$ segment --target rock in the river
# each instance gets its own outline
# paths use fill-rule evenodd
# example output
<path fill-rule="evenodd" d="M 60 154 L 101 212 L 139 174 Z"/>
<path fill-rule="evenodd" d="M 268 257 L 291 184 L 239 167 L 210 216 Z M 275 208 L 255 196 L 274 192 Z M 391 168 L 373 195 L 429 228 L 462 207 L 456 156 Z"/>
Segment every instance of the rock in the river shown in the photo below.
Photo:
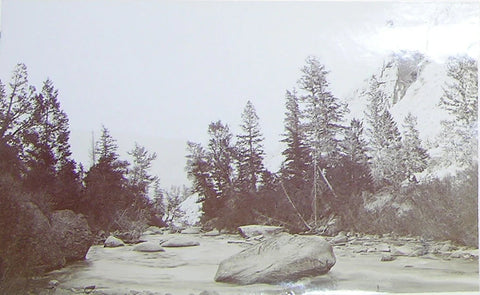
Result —
<path fill-rule="evenodd" d="M 317 236 L 294 236 L 287 233 L 272 237 L 262 242 L 250 247 L 235 255 L 221 262 L 215 276 L 215 281 L 232 283 L 244 285 L 258 283 L 267 283 L 272 284 L 289 281 L 294 281 L 305 277 L 316 276 L 327 273 L 333 266 L 336 261 L 331 244 L 326 241 L 322 238 Z"/>
<path fill-rule="evenodd" d="M 263 236 L 270 236 L 284 231 L 283 227 L 276 226 L 256 225 L 249 225 L 245 226 L 240 226 L 238 229 L 240 234 L 245 238 L 250 238 L 256 236 L 262 235 Z"/>
<path fill-rule="evenodd" d="M 144 242 L 138 244 L 133 247 L 133 250 L 139 252 L 161 252 L 165 251 L 160 245 L 160 244 L 152 242 Z"/>
<path fill-rule="evenodd" d="M 381 261 L 384 262 L 392 261 L 396 259 L 396 257 L 389 254 L 385 254 L 387 255 L 382 255 Z"/>
<path fill-rule="evenodd" d="M 120 239 L 113 236 L 109 236 L 106 240 L 104 244 L 104 247 L 110 247 L 110 248 L 123 246 L 125 245 L 123 241 Z"/>
<path fill-rule="evenodd" d="M 90 247 L 94 243 L 94 238 L 87 221 L 83 215 L 77 214 L 70 210 L 63 210 L 59 211 L 55 211 L 51 217 L 51 224 L 54 236 L 58 239 L 60 248 L 67 262 L 84 259 Z"/>
<path fill-rule="evenodd" d="M 47 287 L 48 289 L 52 289 L 56 288 L 60 284 L 58 280 L 50 280 L 48 283 Z"/>
<path fill-rule="evenodd" d="M 181 234 L 199 234 L 201 229 L 197 227 L 189 227 L 191 228 L 187 228 L 181 231 Z"/>
<path fill-rule="evenodd" d="M 348 237 L 342 232 L 341 232 L 331 240 L 331 243 L 335 245 L 339 245 L 344 244 L 348 241 Z"/>
<path fill-rule="evenodd" d="M 210 231 L 205 233 L 204 236 L 219 236 L 220 234 L 220 232 L 216 229 L 214 229 Z"/>
<path fill-rule="evenodd" d="M 199 242 L 193 239 L 188 238 L 184 237 L 174 237 L 170 239 L 169 239 L 161 244 L 162 247 L 184 247 L 199 246 L 200 244 Z"/>

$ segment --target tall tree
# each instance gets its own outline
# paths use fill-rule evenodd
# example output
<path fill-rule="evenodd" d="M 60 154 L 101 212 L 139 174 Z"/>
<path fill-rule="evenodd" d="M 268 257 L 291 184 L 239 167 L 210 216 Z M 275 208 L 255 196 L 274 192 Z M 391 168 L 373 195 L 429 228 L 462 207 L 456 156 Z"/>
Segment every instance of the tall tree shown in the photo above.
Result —
<path fill-rule="evenodd" d="M 404 123 L 404 127 L 405 131 L 403 135 L 402 146 L 403 161 L 402 161 L 405 173 L 407 178 L 411 181 L 416 182 L 415 173 L 421 172 L 427 168 L 427 163 L 429 156 L 426 150 L 422 146 L 418 131 L 416 127 L 417 123 L 417 118 L 410 113 L 405 117 Z"/>
<path fill-rule="evenodd" d="M 21 147 L 20 142 L 20 134 L 31 126 L 32 122 L 33 104 L 33 99 L 35 95 L 35 88 L 28 85 L 28 80 L 27 67 L 23 64 L 17 64 L 10 82 L 9 84 L 10 90 L 9 94 L 6 93 L 4 85 L 0 82 L 0 141 L 3 143 L 7 143 L 10 145 L 16 145 Z"/>
<path fill-rule="evenodd" d="M 477 122 L 478 106 L 478 66 L 476 60 L 466 55 L 464 56 L 458 56 L 449 58 L 447 65 L 447 74 L 453 81 L 445 86 L 444 92 L 441 98 L 440 106 L 450 112 L 461 125 L 471 126 Z"/>
<path fill-rule="evenodd" d="M 291 91 L 287 91 L 285 96 L 286 102 L 286 109 L 284 121 L 285 127 L 284 139 L 280 140 L 286 144 L 286 149 L 281 153 L 284 155 L 285 159 L 282 165 L 281 174 L 282 179 L 289 183 L 291 183 L 295 186 L 300 187 L 306 181 L 308 173 L 310 159 L 309 158 L 309 151 L 306 142 L 305 125 L 302 123 L 303 115 L 300 109 L 299 100 L 298 96 L 295 90 Z"/>
<path fill-rule="evenodd" d="M 150 185 L 156 181 L 157 177 L 150 175 L 149 169 L 151 168 L 153 162 L 157 157 L 156 153 L 149 153 L 147 149 L 135 142 L 134 149 L 127 153 L 133 158 L 132 167 L 129 172 L 129 182 L 133 189 L 136 194 L 140 196 L 148 197 L 148 194 Z"/>
<path fill-rule="evenodd" d="M 300 88 L 304 93 L 301 97 L 305 107 L 306 130 L 310 147 L 313 166 L 313 204 L 314 226 L 317 227 L 318 207 L 318 196 L 324 193 L 327 187 L 325 175 L 325 169 L 335 167 L 339 161 L 338 144 L 339 141 L 338 136 L 341 132 L 343 128 L 341 124 L 346 110 L 346 106 L 330 92 L 327 77 L 328 72 L 322 64 L 314 57 L 307 57 L 306 64 L 302 69 L 302 75 L 298 83 Z M 327 206 L 322 206 L 326 209 Z"/>
<path fill-rule="evenodd" d="M 208 144 L 208 157 L 211 162 L 211 175 L 215 190 L 218 196 L 222 196 L 230 190 L 232 189 L 233 173 L 235 154 L 235 150 L 232 144 L 232 135 L 229 129 L 228 125 L 223 125 L 220 121 L 210 123 L 208 129 L 208 133 L 210 137 Z"/>
<path fill-rule="evenodd" d="M 98 229 L 108 230 L 112 230 L 114 226 L 115 217 L 118 211 L 126 208 L 129 204 L 129 199 L 127 187 L 128 183 L 126 176 L 127 172 L 128 162 L 120 160 L 117 151 L 118 147 L 115 139 L 111 136 L 109 131 L 106 127 L 102 126 L 101 138 L 96 143 L 96 154 L 98 157 L 98 162 L 90 168 L 85 179 L 87 201 L 85 210 L 89 216 L 91 225 Z"/>
<path fill-rule="evenodd" d="M 251 101 L 248 101 L 242 115 L 242 124 L 240 125 L 242 132 L 241 134 L 237 135 L 237 142 L 236 147 L 237 151 L 238 173 L 238 182 L 241 190 L 247 192 L 257 192 L 258 186 L 264 167 L 263 162 L 264 152 L 262 143 L 264 139 L 260 131 L 259 118 Z"/>
<path fill-rule="evenodd" d="M 447 65 L 448 69 L 447 73 L 453 82 L 445 84 L 444 93 L 441 99 L 440 106 L 449 112 L 455 119 L 442 121 L 442 132 L 440 140 L 444 155 L 442 160 L 447 165 L 470 167 L 478 161 L 478 121 L 477 117 L 478 111 L 478 66 L 477 61 L 467 56 L 459 56 L 450 58 Z"/>

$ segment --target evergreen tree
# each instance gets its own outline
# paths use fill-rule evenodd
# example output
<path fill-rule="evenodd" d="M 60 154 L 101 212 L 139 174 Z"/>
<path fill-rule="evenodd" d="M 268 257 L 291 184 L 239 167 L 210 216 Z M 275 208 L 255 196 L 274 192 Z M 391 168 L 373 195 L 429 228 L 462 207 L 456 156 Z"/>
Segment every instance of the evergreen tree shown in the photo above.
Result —
<path fill-rule="evenodd" d="M 339 142 L 338 135 L 342 132 L 343 128 L 341 124 L 346 110 L 346 106 L 328 90 L 329 84 L 326 78 L 328 72 L 322 64 L 315 57 L 310 57 L 306 59 L 306 64 L 302 69 L 302 76 L 298 82 L 300 87 L 305 93 L 300 97 L 306 106 L 305 114 L 307 133 L 311 147 L 313 153 L 317 155 L 317 162 L 321 156 L 327 159 L 327 165 L 334 165 L 335 160 L 338 155 L 338 151 L 337 147 Z"/>
<path fill-rule="evenodd" d="M 148 193 L 150 185 L 156 181 L 157 177 L 150 175 L 148 170 L 151 168 L 152 163 L 157 157 L 156 153 L 149 153 L 145 147 L 141 146 L 135 142 L 134 149 L 127 153 L 132 156 L 133 160 L 133 165 L 129 172 L 129 181 L 130 185 L 133 189 L 135 194 L 139 196 L 148 197 Z"/>
<path fill-rule="evenodd" d="M 110 134 L 108 129 L 102 126 L 102 131 L 100 139 L 96 144 L 96 154 L 98 157 L 98 162 L 90 168 L 85 179 L 86 193 L 87 201 L 85 205 L 86 212 L 90 219 L 89 223 L 98 229 L 109 230 L 115 229 L 115 221 L 117 212 L 126 208 L 130 205 L 128 193 L 128 183 L 126 178 L 128 162 L 120 160 L 117 151 L 118 147 L 115 140 Z"/>
<path fill-rule="evenodd" d="M 33 103 L 33 99 L 35 95 L 35 88 L 28 85 L 28 80 L 27 67 L 23 64 L 17 64 L 10 83 L 9 82 L 10 92 L 9 94 L 6 93 L 4 85 L 0 82 L 0 142 L 9 144 L 11 146 L 17 146 L 20 153 L 22 150 L 20 136 L 22 132 L 30 127 L 32 123 Z"/>
<path fill-rule="evenodd" d="M 429 157 L 427 152 L 422 146 L 418 131 L 416 128 L 417 122 L 417 118 L 410 113 L 405 117 L 404 125 L 405 131 L 403 137 L 402 145 L 403 157 L 403 164 L 405 173 L 407 178 L 411 181 L 416 181 L 414 174 L 415 173 L 421 172 L 426 169 L 427 165 L 427 161 Z"/>
<path fill-rule="evenodd" d="M 471 126 L 477 122 L 478 106 L 478 68 L 476 60 L 468 56 L 458 56 L 456 57 L 452 57 L 448 60 L 447 67 L 448 68 L 447 75 L 452 79 L 452 83 L 447 84 L 441 99 L 440 105 L 445 109 L 455 116 L 456 121 L 465 126 Z"/>
<path fill-rule="evenodd" d="M 217 217 L 221 206 L 218 197 L 219 197 L 214 187 L 214 183 L 211 175 L 212 173 L 212 169 L 211 162 L 204 148 L 199 143 L 187 142 L 187 149 L 188 153 L 186 157 L 187 159 L 186 169 L 188 178 L 193 182 L 192 191 L 194 193 L 198 193 L 201 198 L 203 213 L 203 220 L 208 220 Z"/>
<path fill-rule="evenodd" d="M 447 111 L 454 117 L 454 120 L 447 120 L 442 122 L 442 133 L 440 136 L 440 141 L 443 151 L 442 161 L 447 165 L 470 167 L 478 161 L 478 127 L 477 123 L 478 105 L 478 66 L 476 60 L 466 56 L 457 56 L 449 59 L 448 64 L 448 76 L 452 79 L 452 83 L 446 85 L 440 104 Z"/>
<path fill-rule="evenodd" d="M 259 119 L 252 103 L 248 101 L 242 115 L 242 122 L 241 126 L 242 134 L 237 135 L 237 141 L 236 148 L 237 152 L 238 178 L 239 189 L 246 192 L 257 192 L 258 186 L 262 173 L 264 170 L 263 162 L 264 152 L 262 144 L 263 140 L 258 121 Z"/>
<path fill-rule="evenodd" d="M 217 196 L 223 196 L 230 190 L 232 190 L 233 168 L 235 156 L 235 152 L 234 147 L 231 142 L 232 138 L 228 125 L 223 125 L 220 121 L 210 123 L 208 129 L 208 133 L 210 137 L 208 145 L 208 157 L 211 162 L 211 175 Z"/>
<path fill-rule="evenodd" d="M 310 148 L 313 165 L 313 187 L 312 194 L 314 226 L 318 226 L 317 219 L 319 215 L 318 204 L 318 197 L 328 190 L 325 175 L 326 169 L 335 167 L 338 163 L 340 156 L 338 150 L 338 137 L 341 133 L 343 129 L 342 122 L 346 109 L 345 105 L 328 90 L 329 84 L 326 78 L 328 72 L 322 64 L 314 57 L 310 57 L 306 59 L 306 64 L 302 69 L 302 75 L 298 83 L 300 88 L 305 93 L 300 97 L 305 106 L 306 133 L 308 137 L 308 141 Z M 324 214 L 330 209 L 327 201 L 322 206 Z"/>
<path fill-rule="evenodd" d="M 306 182 L 308 173 L 310 159 L 309 158 L 309 151 L 306 142 L 305 127 L 302 123 L 303 114 L 300 109 L 299 103 L 299 99 L 295 90 L 291 91 L 286 91 L 286 111 L 284 120 L 285 126 L 284 138 L 280 141 L 286 143 L 286 148 L 282 153 L 285 157 L 280 173 L 283 180 L 289 184 L 292 184 L 297 187 L 302 187 L 302 184 Z"/>

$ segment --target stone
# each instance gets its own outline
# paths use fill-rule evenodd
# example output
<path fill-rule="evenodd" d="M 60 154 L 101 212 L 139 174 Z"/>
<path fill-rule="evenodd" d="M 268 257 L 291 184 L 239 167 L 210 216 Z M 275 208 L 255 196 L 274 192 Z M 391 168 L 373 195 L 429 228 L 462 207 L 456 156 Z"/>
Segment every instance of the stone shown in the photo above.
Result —
<path fill-rule="evenodd" d="M 384 262 L 392 261 L 396 259 L 396 257 L 392 255 L 388 254 L 384 255 L 382 255 L 381 261 Z"/>
<path fill-rule="evenodd" d="M 104 247 L 108 247 L 111 248 L 118 247 L 126 245 L 125 244 L 122 240 L 113 236 L 109 236 L 106 240 L 104 244 Z"/>
<path fill-rule="evenodd" d="M 56 288 L 60 284 L 58 280 L 50 280 L 48 283 L 47 287 L 48 289 L 52 289 Z"/>
<path fill-rule="evenodd" d="M 85 259 L 87 253 L 94 241 L 94 237 L 90 229 L 86 218 L 81 214 L 77 214 L 70 210 L 54 211 L 51 217 L 51 225 L 54 234 L 67 263 L 68 262 Z"/>
<path fill-rule="evenodd" d="M 311 277 L 321 275 L 326 273 L 335 265 L 336 259 L 333 250 L 332 245 L 319 236 L 301 236 L 284 233 L 273 237 L 245 249 L 241 252 L 222 261 L 219 266 L 214 279 L 218 282 L 224 282 L 245 285 L 259 283 L 275 284 L 283 282 L 295 281 L 305 277 Z"/>
<path fill-rule="evenodd" d="M 152 242 L 144 242 L 138 244 L 133 247 L 133 251 L 142 252 L 161 252 L 165 251 L 160 245 L 160 244 Z"/>
<path fill-rule="evenodd" d="M 220 234 L 220 233 L 217 229 L 213 229 L 215 230 L 212 230 L 204 234 L 204 236 L 219 236 Z"/>
<path fill-rule="evenodd" d="M 335 245 L 338 245 L 347 243 L 348 239 L 348 238 L 343 232 L 341 233 L 340 233 L 331 240 L 330 242 Z"/>
<path fill-rule="evenodd" d="M 182 237 L 174 237 L 170 239 L 169 239 L 161 244 L 162 247 L 184 247 L 199 246 L 200 244 L 199 242 L 193 239 Z"/>
<path fill-rule="evenodd" d="M 245 225 L 247 226 L 242 226 L 238 227 L 238 230 L 241 236 L 245 238 L 249 238 L 262 235 L 263 236 L 269 236 L 274 235 L 280 233 L 284 231 L 283 227 L 276 226 L 256 225 Z"/>
<path fill-rule="evenodd" d="M 201 230 L 200 228 L 196 227 L 189 227 L 191 228 L 187 228 L 181 231 L 181 234 L 199 234 Z"/>

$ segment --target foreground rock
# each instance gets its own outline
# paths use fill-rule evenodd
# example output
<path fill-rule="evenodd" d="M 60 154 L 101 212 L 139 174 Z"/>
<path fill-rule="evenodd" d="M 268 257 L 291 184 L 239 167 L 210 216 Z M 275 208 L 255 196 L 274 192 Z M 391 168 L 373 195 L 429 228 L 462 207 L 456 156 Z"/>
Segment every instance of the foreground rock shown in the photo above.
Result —
<path fill-rule="evenodd" d="M 82 214 L 77 214 L 70 210 L 62 210 L 60 211 L 55 211 L 51 217 L 51 225 L 55 236 L 60 242 L 60 248 L 65 258 L 66 262 L 80 260 L 84 259 L 90 247 L 93 243 L 94 239 L 87 222 L 86 218 Z"/>
<path fill-rule="evenodd" d="M 133 250 L 139 252 L 161 252 L 165 251 L 158 243 L 150 242 L 144 242 L 134 246 Z"/>
<path fill-rule="evenodd" d="M 184 247 L 199 246 L 200 244 L 199 242 L 193 239 L 188 238 L 184 237 L 174 237 L 162 243 L 161 244 L 162 247 Z"/>
<path fill-rule="evenodd" d="M 238 228 L 240 234 L 245 238 L 249 238 L 262 235 L 263 236 L 269 236 L 280 233 L 284 231 L 283 227 L 274 226 L 256 225 L 249 225 L 245 226 L 242 226 Z"/>
<path fill-rule="evenodd" d="M 104 247 L 112 248 L 117 247 L 123 246 L 125 245 L 123 241 L 120 239 L 113 236 L 109 236 L 104 243 Z"/>
<path fill-rule="evenodd" d="M 233 256 L 221 262 L 215 276 L 215 281 L 239 284 L 244 285 L 258 283 L 265 283 L 272 284 L 289 281 L 294 281 L 306 277 L 316 276 L 327 273 L 333 266 L 336 261 L 331 244 L 330 244 L 322 238 L 317 236 L 294 236 L 285 233 L 268 239 L 256 245 L 252 246 Z"/>

